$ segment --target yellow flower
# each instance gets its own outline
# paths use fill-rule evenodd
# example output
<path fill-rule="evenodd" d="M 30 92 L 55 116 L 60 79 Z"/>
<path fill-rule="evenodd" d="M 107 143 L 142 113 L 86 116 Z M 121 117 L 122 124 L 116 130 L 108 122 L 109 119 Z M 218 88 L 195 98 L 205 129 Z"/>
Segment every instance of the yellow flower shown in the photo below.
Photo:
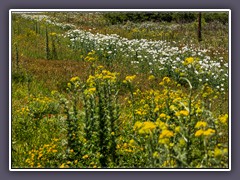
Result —
<path fill-rule="evenodd" d="M 94 62 L 96 59 L 92 57 L 88 57 L 88 56 L 84 59 L 89 62 Z"/>
<path fill-rule="evenodd" d="M 123 146 L 125 148 L 127 148 L 127 143 L 124 143 Z"/>
<path fill-rule="evenodd" d="M 137 121 L 134 125 L 133 129 L 136 130 L 138 130 L 142 125 L 143 124 L 139 121 Z"/>
<path fill-rule="evenodd" d="M 162 113 L 158 116 L 161 118 L 165 118 L 166 116 L 166 114 Z"/>
<path fill-rule="evenodd" d="M 87 159 L 89 156 L 87 154 L 82 157 L 83 159 Z"/>
<path fill-rule="evenodd" d="M 157 122 L 155 124 L 160 128 L 163 130 L 167 129 L 167 124 L 166 124 L 160 120 L 157 120 Z"/>
<path fill-rule="evenodd" d="M 65 167 L 65 163 L 63 163 L 60 167 L 60 168 L 64 168 Z"/>
<path fill-rule="evenodd" d="M 203 135 L 204 132 L 201 128 L 200 130 L 196 131 L 195 136 L 198 137 L 202 135 Z"/>
<path fill-rule="evenodd" d="M 88 91 L 91 95 L 92 94 L 96 91 L 96 88 L 89 88 Z"/>
<path fill-rule="evenodd" d="M 132 138 L 129 142 L 129 145 L 132 145 L 130 146 L 134 145 L 135 142 Z"/>
<path fill-rule="evenodd" d="M 73 77 L 69 80 L 72 82 L 75 82 L 80 80 L 80 78 L 76 76 L 77 77 Z"/>
<path fill-rule="evenodd" d="M 194 58 L 193 57 L 189 57 L 188 59 L 187 57 L 183 63 L 184 65 L 188 65 L 193 63 L 194 62 Z"/>
<path fill-rule="evenodd" d="M 195 124 L 195 128 L 197 128 L 206 127 L 207 125 L 207 123 L 203 121 L 198 121 L 196 125 Z"/>
<path fill-rule="evenodd" d="M 203 110 L 202 109 L 198 107 L 196 111 L 197 114 L 199 114 L 203 112 Z"/>
<path fill-rule="evenodd" d="M 206 130 L 206 132 L 205 130 L 203 134 L 206 136 L 209 136 L 215 133 L 215 130 L 214 130 L 210 128 Z"/>
<path fill-rule="evenodd" d="M 38 157 L 39 160 L 43 155 L 41 152 Z"/>
<path fill-rule="evenodd" d="M 54 138 L 53 137 L 53 141 L 58 141 L 60 139 Z"/>
<path fill-rule="evenodd" d="M 214 151 L 214 156 L 216 157 L 220 157 L 222 154 L 222 150 L 218 149 L 220 148 L 215 148 Z"/>
<path fill-rule="evenodd" d="M 98 60 L 98 58 L 95 51 L 92 51 L 88 53 L 84 60 L 89 62 L 93 62 Z"/>
<path fill-rule="evenodd" d="M 179 126 L 175 127 L 175 132 L 178 132 L 176 133 L 180 132 L 181 128 L 182 127 Z"/>
<path fill-rule="evenodd" d="M 170 142 L 169 138 L 160 138 L 158 142 L 161 144 L 169 144 Z"/>
<path fill-rule="evenodd" d="M 132 82 L 136 77 L 136 75 L 131 75 L 133 76 L 126 76 L 125 80 L 129 82 Z"/>
<path fill-rule="evenodd" d="M 156 150 L 153 154 L 153 158 L 159 158 L 160 156 L 158 152 Z"/>
<path fill-rule="evenodd" d="M 182 137 L 179 141 L 179 145 L 183 147 L 184 145 L 185 147 L 186 142 Z"/>
<path fill-rule="evenodd" d="M 177 103 L 177 102 L 181 101 L 182 98 L 178 97 L 174 99 L 173 102 L 173 103 Z"/>
<path fill-rule="evenodd" d="M 171 81 L 172 80 L 168 77 L 164 77 L 160 83 L 158 84 L 161 85 L 166 85 L 170 83 Z"/>
<path fill-rule="evenodd" d="M 218 119 L 221 123 L 226 124 L 228 120 L 228 114 L 224 114 L 226 115 L 222 115 L 218 117 Z"/>
<path fill-rule="evenodd" d="M 184 116 L 188 116 L 189 114 L 190 113 L 186 110 L 180 110 L 182 111 L 178 111 L 174 114 L 178 117 L 182 116 L 180 115 Z"/>
<path fill-rule="evenodd" d="M 169 130 L 163 130 L 159 137 L 160 139 L 163 138 L 169 138 L 174 136 L 173 132 Z"/>
<path fill-rule="evenodd" d="M 146 121 L 147 122 L 143 122 L 142 128 L 139 130 L 139 133 L 142 134 L 146 133 L 147 134 L 154 130 L 156 128 L 156 124 L 154 122 Z"/>
<path fill-rule="evenodd" d="M 177 107 L 173 105 L 171 105 L 170 108 L 171 111 L 173 111 L 177 110 Z"/>
<path fill-rule="evenodd" d="M 189 114 L 190 113 L 186 110 L 182 110 L 181 112 L 180 110 L 180 114 L 184 116 L 188 116 Z"/>
<path fill-rule="evenodd" d="M 148 80 L 152 80 L 156 78 L 155 77 L 154 75 L 150 75 L 148 78 Z"/>

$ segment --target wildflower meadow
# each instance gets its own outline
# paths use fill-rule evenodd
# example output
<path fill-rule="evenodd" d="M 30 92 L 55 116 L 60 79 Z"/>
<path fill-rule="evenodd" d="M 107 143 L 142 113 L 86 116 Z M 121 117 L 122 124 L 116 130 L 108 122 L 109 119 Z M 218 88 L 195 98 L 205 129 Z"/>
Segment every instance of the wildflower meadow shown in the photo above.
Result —
<path fill-rule="evenodd" d="M 199 12 L 94 12 L 54 12 L 11 12 L 11 49 L 10 67 L 11 73 L 11 117 L 10 121 L 11 131 L 10 135 L 11 147 L 11 168 L 16 169 L 112 169 L 116 168 L 129 169 L 145 168 L 150 169 L 228 169 L 230 165 L 229 115 L 229 71 L 230 67 L 229 50 L 229 12 L 202 12 L 199 20 Z M 201 29 L 201 40 L 197 35 Z"/>

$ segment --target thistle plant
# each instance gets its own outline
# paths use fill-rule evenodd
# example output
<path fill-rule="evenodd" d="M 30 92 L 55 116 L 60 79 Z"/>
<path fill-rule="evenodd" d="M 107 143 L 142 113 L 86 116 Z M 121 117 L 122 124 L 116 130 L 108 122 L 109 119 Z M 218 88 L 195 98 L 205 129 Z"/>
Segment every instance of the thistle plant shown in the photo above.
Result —
<path fill-rule="evenodd" d="M 85 123 L 86 137 L 91 138 L 90 133 L 95 134 L 97 139 L 95 142 L 97 147 L 100 147 L 96 150 L 99 151 L 100 155 L 99 162 L 100 160 L 101 167 L 108 167 L 110 160 L 115 164 L 117 163 L 116 150 L 116 137 L 118 133 L 117 122 L 119 115 L 118 94 L 117 78 L 116 73 L 112 73 L 104 69 L 101 65 L 97 69 L 94 76 L 89 76 L 86 88 L 84 92 L 85 116 Z M 91 140 L 90 138 L 86 140 Z M 91 141 L 92 143 L 95 141 Z"/>
<path fill-rule="evenodd" d="M 64 96 L 60 95 L 60 101 L 62 104 L 64 108 L 64 113 L 68 116 L 66 117 L 67 131 L 67 156 L 70 161 L 72 161 L 77 158 L 77 159 L 81 157 L 82 155 L 82 150 L 81 152 L 82 145 L 80 140 L 80 136 L 79 131 L 80 133 L 79 124 L 79 116 L 77 105 L 79 101 L 80 84 L 80 80 L 79 77 L 73 77 L 68 84 L 68 88 L 67 89 L 70 96 L 70 99 L 65 98 Z"/>
<path fill-rule="evenodd" d="M 49 60 L 50 58 L 50 54 L 49 41 L 48 27 L 46 25 L 45 36 L 46 44 L 45 48 L 46 52 L 46 59 Z"/>

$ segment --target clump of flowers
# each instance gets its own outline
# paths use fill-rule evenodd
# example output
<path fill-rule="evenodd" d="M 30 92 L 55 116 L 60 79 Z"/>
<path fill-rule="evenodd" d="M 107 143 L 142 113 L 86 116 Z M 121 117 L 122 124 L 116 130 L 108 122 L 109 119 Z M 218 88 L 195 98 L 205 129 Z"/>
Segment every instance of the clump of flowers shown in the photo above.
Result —
<path fill-rule="evenodd" d="M 157 127 L 155 123 L 153 122 L 148 121 L 144 122 L 141 122 L 137 121 L 134 126 L 134 130 L 138 130 L 138 133 L 141 134 L 149 134 L 153 132 L 156 128 Z"/>
<path fill-rule="evenodd" d="M 38 148 L 35 148 L 28 152 L 27 157 L 26 161 L 25 159 L 26 165 L 27 167 L 32 168 L 56 168 L 60 165 L 59 164 L 57 157 L 58 156 L 61 154 L 61 146 L 59 146 L 59 139 L 54 138 L 51 143 L 47 144 L 45 144 L 42 146 Z"/>
<path fill-rule="evenodd" d="M 98 59 L 98 55 L 97 57 L 96 51 L 92 50 L 93 51 L 90 51 L 84 59 L 85 61 L 90 62 L 96 62 Z"/>
<path fill-rule="evenodd" d="M 194 58 L 193 57 L 189 57 L 185 59 L 183 63 L 185 65 L 193 64 L 194 62 Z"/>

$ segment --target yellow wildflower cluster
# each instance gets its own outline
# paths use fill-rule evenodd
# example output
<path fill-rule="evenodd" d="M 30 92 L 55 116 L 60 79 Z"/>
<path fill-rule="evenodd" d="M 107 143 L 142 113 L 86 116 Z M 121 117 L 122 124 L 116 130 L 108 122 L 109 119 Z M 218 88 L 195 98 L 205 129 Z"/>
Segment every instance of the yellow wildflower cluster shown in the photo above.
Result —
<path fill-rule="evenodd" d="M 218 118 L 219 121 L 223 124 L 227 124 L 228 122 L 228 114 L 223 114 L 225 115 L 220 115 Z"/>
<path fill-rule="evenodd" d="M 161 85 L 168 85 L 172 82 L 170 78 L 168 77 L 164 77 L 160 83 L 158 84 Z"/>
<path fill-rule="evenodd" d="M 41 118 L 45 116 L 46 114 L 50 114 L 55 111 L 57 110 L 57 102 L 52 98 L 40 95 L 39 95 L 35 97 L 34 96 L 30 96 L 29 102 L 27 107 L 25 107 L 18 111 L 21 115 L 21 113 L 25 115 L 29 115 L 35 118 Z"/>
<path fill-rule="evenodd" d="M 174 136 L 172 135 L 174 135 L 172 131 L 168 130 L 163 130 L 159 137 L 160 139 L 165 138 L 169 138 Z"/>
<path fill-rule="evenodd" d="M 67 85 L 70 90 L 75 90 L 80 87 L 80 78 L 77 76 L 71 78 L 69 83 Z"/>
<path fill-rule="evenodd" d="M 201 129 L 196 131 L 195 134 L 196 137 L 203 136 L 201 135 L 206 136 L 210 136 L 214 134 L 215 132 L 216 131 L 210 128 L 206 130 Z"/>
<path fill-rule="evenodd" d="M 53 155 L 58 152 L 56 143 L 59 140 L 54 138 L 52 142 L 49 144 L 45 144 L 41 147 L 38 149 L 32 149 L 28 154 L 28 158 L 24 161 L 26 162 L 28 167 L 35 168 L 40 168 L 49 167 L 51 164 L 51 157 L 56 155 Z"/>
<path fill-rule="evenodd" d="M 214 149 L 214 157 L 218 158 L 228 154 L 228 149 L 226 148 L 222 148 L 224 149 L 217 147 Z"/>
<path fill-rule="evenodd" d="M 198 121 L 196 125 L 195 124 L 195 128 L 199 128 L 203 127 L 203 128 L 207 126 L 207 122 L 202 121 Z"/>
<path fill-rule="evenodd" d="M 131 75 L 133 76 L 126 76 L 125 80 L 123 81 L 124 83 L 131 82 L 136 78 L 136 75 Z"/>
<path fill-rule="evenodd" d="M 96 88 L 94 87 L 92 87 L 87 89 L 83 92 L 86 94 L 91 94 L 91 95 L 95 93 L 96 92 Z"/>
<path fill-rule="evenodd" d="M 87 154 L 83 156 L 82 159 L 88 159 L 89 158 L 89 154 L 88 156 Z"/>
<path fill-rule="evenodd" d="M 65 163 L 61 164 L 62 165 L 58 168 L 69 168 L 69 166 Z"/>
<path fill-rule="evenodd" d="M 150 81 L 155 79 L 155 76 L 154 75 L 150 75 L 148 78 L 149 82 Z"/>
<path fill-rule="evenodd" d="M 170 142 L 170 138 L 174 136 L 174 135 L 173 131 L 167 130 L 169 129 L 165 129 L 160 133 L 159 137 L 159 141 L 157 141 L 161 144 L 162 144 L 170 145 L 171 143 Z"/>
<path fill-rule="evenodd" d="M 31 112 L 30 111 L 28 107 L 24 107 L 16 111 L 17 114 L 22 115 L 27 115 Z"/>
<path fill-rule="evenodd" d="M 70 79 L 70 82 L 74 83 L 80 81 L 80 78 L 77 76 L 73 77 Z"/>
<path fill-rule="evenodd" d="M 84 60 L 88 62 L 94 62 L 98 60 L 98 55 L 97 57 L 96 51 L 92 50 L 93 51 L 90 51 L 87 55 Z"/>
<path fill-rule="evenodd" d="M 135 140 L 131 139 L 128 143 L 126 142 L 119 142 L 117 146 L 117 148 L 118 152 L 122 154 L 127 153 L 133 153 L 138 151 L 142 151 L 144 149 L 142 148 L 137 146 L 137 142 L 136 144 Z"/>
<path fill-rule="evenodd" d="M 189 115 L 189 111 L 185 110 L 179 110 L 181 111 L 178 111 L 174 114 L 178 117 L 183 116 L 188 116 Z"/>
<path fill-rule="evenodd" d="M 156 125 L 154 122 L 147 121 L 145 122 L 138 122 L 140 121 L 136 122 L 134 126 L 134 130 L 138 130 L 139 134 L 149 134 L 155 130 L 157 126 Z"/>
<path fill-rule="evenodd" d="M 193 63 L 194 62 L 194 58 L 193 57 L 189 57 L 185 59 L 183 63 L 184 65 L 188 65 Z"/>
<path fill-rule="evenodd" d="M 196 129 L 200 129 L 195 132 L 195 136 L 198 137 L 203 135 L 204 136 L 210 136 L 214 134 L 215 134 L 215 130 L 211 128 L 208 128 L 207 130 L 208 123 L 204 121 L 198 121 L 195 126 Z"/>
<path fill-rule="evenodd" d="M 214 93 L 213 89 L 206 84 L 203 89 L 202 97 L 205 98 L 206 98 L 213 94 Z"/>
<path fill-rule="evenodd" d="M 160 157 L 160 153 L 156 151 L 153 153 L 153 158 L 158 159 Z"/>
<path fill-rule="evenodd" d="M 103 67 L 101 66 L 99 66 L 96 71 L 94 76 L 90 75 L 88 79 L 87 80 L 87 84 L 90 86 L 95 86 L 96 82 L 104 83 L 105 82 L 109 82 L 113 83 L 116 82 L 118 73 L 113 73 L 107 70 L 103 69 Z"/>
<path fill-rule="evenodd" d="M 105 67 L 101 66 L 98 66 L 96 70 L 94 75 L 90 75 L 87 80 L 86 87 L 88 87 L 84 90 L 84 94 L 88 96 L 93 95 L 97 90 L 97 85 L 103 86 L 104 85 L 110 86 L 115 85 L 115 84 L 117 80 L 118 73 L 113 73 L 103 68 Z"/>
<path fill-rule="evenodd" d="M 38 97 L 33 97 L 32 96 L 31 101 L 35 102 L 44 103 L 52 102 L 52 98 L 51 100 L 49 97 L 39 95 Z"/>
<path fill-rule="evenodd" d="M 163 162 L 162 167 L 166 168 L 167 167 L 176 167 L 177 165 L 176 160 L 172 160 L 174 159 L 171 160 L 167 160 Z"/>

